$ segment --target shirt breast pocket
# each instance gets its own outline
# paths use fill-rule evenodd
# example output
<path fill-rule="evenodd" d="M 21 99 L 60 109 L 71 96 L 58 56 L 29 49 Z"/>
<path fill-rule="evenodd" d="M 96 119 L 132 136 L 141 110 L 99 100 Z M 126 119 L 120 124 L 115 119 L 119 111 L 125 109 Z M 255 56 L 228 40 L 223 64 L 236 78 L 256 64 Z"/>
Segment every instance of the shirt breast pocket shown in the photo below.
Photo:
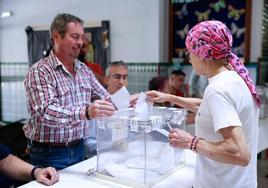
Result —
<path fill-rule="evenodd" d="M 79 98 L 80 102 L 80 104 L 85 105 L 90 104 L 91 102 L 92 86 L 91 87 L 90 83 L 82 83 L 78 89 L 79 89 L 79 92 L 76 93 L 78 98 Z"/>
<path fill-rule="evenodd" d="M 58 88 L 58 99 L 61 105 L 67 106 L 71 105 L 72 101 L 73 101 L 71 89 L 69 87 L 65 86 L 62 86 Z"/>

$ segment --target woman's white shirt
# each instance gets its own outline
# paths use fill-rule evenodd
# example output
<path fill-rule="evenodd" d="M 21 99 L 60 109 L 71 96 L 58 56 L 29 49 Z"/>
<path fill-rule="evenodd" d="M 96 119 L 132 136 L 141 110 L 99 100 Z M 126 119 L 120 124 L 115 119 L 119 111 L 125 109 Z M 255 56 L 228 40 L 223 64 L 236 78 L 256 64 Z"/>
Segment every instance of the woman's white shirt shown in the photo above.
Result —
<path fill-rule="evenodd" d="M 209 84 L 205 91 L 204 96 L 196 116 L 196 135 L 208 141 L 217 142 L 224 140 L 222 136 L 218 131 L 219 129 L 231 126 L 242 126 L 249 149 L 251 153 L 251 160 L 247 167 L 243 167 L 215 161 L 199 154 L 197 157 L 196 170 L 196 183 L 195 188 L 211 188 L 215 187 L 219 188 L 223 187 L 234 188 L 238 187 L 249 188 L 257 187 L 257 171 L 256 167 L 257 159 L 258 125 L 259 110 L 256 103 L 243 79 L 234 71 L 224 71 L 209 79 Z"/>

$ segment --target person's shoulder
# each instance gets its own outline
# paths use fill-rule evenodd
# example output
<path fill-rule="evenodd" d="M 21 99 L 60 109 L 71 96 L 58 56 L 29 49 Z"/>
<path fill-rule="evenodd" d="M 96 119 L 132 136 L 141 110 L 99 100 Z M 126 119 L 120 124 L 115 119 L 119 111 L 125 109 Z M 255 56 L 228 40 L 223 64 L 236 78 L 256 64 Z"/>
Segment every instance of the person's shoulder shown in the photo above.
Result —
<path fill-rule="evenodd" d="M 214 94 L 216 94 L 228 97 L 236 97 L 234 96 L 240 95 L 241 92 L 244 91 L 244 83 L 243 81 L 237 73 L 233 71 L 227 71 L 229 72 L 225 72 L 211 82 L 210 82 L 205 91 L 206 95 L 209 97 L 210 97 Z"/>
<path fill-rule="evenodd" d="M 51 69 L 53 69 L 53 66 L 48 57 L 43 58 L 41 59 L 30 67 L 30 70 L 34 71 L 38 70 L 39 71 L 46 71 L 51 72 Z"/>
<path fill-rule="evenodd" d="M 29 69 L 28 73 L 27 73 L 25 78 L 26 80 L 28 79 L 32 79 L 32 77 L 39 77 L 43 75 L 44 77 L 44 75 L 48 76 L 52 74 L 53 74 L 54 71 L 52 70 L 54 69 L 52 64 L 48 58 L 49 57 L 47 57 L 40 59 L 40 60 L 32 65 Z"/>

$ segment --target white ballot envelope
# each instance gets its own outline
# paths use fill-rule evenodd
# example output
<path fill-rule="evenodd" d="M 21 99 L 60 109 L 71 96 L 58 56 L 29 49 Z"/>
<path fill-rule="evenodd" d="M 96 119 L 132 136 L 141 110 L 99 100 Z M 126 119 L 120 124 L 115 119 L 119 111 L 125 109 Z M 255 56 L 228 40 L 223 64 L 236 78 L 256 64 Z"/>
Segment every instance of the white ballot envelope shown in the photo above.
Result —
<path fill-rule="evenodd" d="M 135 109 L 136 114 L 137 112 L 137 117 L 141 120 L 149 120 L 150 116 L 151 108 L 152 110 L 153 103 L 149 102 L 146 101 L 146 97 L 147 97 L 145 93 L 143 92 L 142 91 L 139 95 Z"/>
<path fill-rule="evenodd" d="M 112 100 L 113 104 L 114 103 L 118 110 L 128 108 L 130 104 L 129 105 L 130 98 L 131 96 L 126 88 L 126 87 L 123 86 L 122 88 L 112 95 L 110 96 Z"/>

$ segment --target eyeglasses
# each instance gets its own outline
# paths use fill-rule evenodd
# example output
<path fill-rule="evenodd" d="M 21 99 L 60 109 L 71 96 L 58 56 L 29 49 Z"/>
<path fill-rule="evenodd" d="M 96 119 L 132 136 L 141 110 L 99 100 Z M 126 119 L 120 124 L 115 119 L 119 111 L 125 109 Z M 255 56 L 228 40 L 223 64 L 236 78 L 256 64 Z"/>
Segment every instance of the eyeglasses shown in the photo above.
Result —
<path fill-rule="evenodd" d="M 120 79 L 127 80 L 128 79 L 128 75 L 115 74 L 111 76 L 113 77 L 113 78 L 117 80 L 122 80 Z"/>

